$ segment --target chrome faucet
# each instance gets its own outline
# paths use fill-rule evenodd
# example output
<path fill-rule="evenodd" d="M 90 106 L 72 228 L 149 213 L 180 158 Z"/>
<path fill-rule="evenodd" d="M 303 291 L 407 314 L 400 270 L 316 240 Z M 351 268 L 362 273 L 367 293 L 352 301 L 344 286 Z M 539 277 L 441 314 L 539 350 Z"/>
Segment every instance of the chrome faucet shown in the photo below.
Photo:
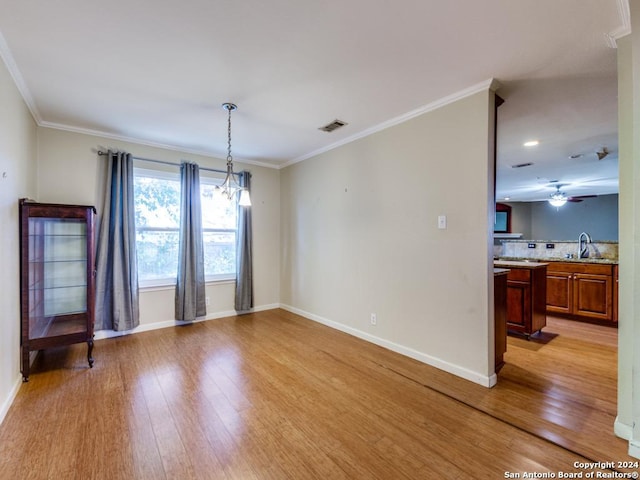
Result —
<path fill-rule="evenodd" d="M 578 258 L 586 258 L 588 255 L 588 244 L 592 242 L 592 240 L 589 234 L 583 231 L 579 236 L 578 241 Z"/>

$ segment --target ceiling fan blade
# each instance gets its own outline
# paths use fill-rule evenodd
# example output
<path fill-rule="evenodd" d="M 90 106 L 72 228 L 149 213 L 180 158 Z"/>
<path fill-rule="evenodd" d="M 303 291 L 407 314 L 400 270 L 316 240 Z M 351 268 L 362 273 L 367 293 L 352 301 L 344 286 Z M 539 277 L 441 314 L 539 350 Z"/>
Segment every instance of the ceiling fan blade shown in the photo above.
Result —
<path fill-rule="evenodd" d="M 567 201 L 570 202 L 576 202 L 574 203 L 581 202 L 587 198 L 595 198 L 599 195 L 591 194 L 593 195 L 586 195 L 572 196 L 567 198 Z"/>

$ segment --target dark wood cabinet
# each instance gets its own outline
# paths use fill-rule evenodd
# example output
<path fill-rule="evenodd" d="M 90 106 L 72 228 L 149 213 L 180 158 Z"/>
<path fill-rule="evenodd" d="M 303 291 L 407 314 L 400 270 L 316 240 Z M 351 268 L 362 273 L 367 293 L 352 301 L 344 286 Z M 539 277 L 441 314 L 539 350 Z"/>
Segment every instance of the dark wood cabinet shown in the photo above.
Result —
<path fill-rule="evenodd" d="M 613 266 L 613 316 L 612 321 L 616 323 L 618 322 L 618 305 L 619 299 L 618 295 L 619 283 L 619 267 L 617 264 Z"/>
<path fill-rule="evenodd" d="M 94 290 L 94 221 L 95 207 L 37 203 L 22 199 L 19 204 L 20 216 L 21 321 L 21 369 L 24 382 L 29 380 L 31 352 L 75 343 L 88 342 L 88 365 L 93 366 Z"/>
<path fill-rule="evenodd" d="M 547 312 L 567 316 L 577 319 L 589 319 L 613 322 L 615 317 L 614 312 L 614 301 L 616 286 L 614 280 L 614 265 L 608 264 L 597 264 L 570 262 L 550 262 L 547 271 Z"/>
<path fill-rule="evenodd" d="M 546 326 L 546 263 L 500 261 L 494 262 L 494 266 L 501 268 L 506 268 L 510 270 L 507 276 L 507 328 L 509 332 L 521 334 L 527 337 L 539 331 Z"/>
<path fill-rule="evenodd" d="M 508 270 L 504 269 L 494 269 L 494 347 L 495 371 L 497 374 L 504 365 L 504 355 L 507 349 L 507 280 Z"/>
<path fill-rule="evenodd" d="M 570 314 L 573 309 L 573 300 L 572 273 L 559 271 L 551 271 L 548 266 L 547 275 L 547 311 L 557 313 Z"/>

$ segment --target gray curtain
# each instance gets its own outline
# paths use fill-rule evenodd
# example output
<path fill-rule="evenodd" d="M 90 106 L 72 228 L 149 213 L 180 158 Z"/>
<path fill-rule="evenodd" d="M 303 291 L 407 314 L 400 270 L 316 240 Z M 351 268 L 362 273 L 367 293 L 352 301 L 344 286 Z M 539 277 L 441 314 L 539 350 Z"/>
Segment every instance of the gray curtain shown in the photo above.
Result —
<path fill-rule="evenodd" d="M 108 150 L 107 177 L 103 210 L 97 248 L 96 269 L 96 330 L 109 329 L 120 331 L 132 329 L 139 325 L 138 282 L 135 234 L 135 216 L 133 192 L 133 160 L 130 154 L 122 152 L 115 152 Z"/>
<path fill-rule="evenodd" d="M 240 313 L 247 312 L 254 306 L 253 299 L 252 256 L 252 234 L 251 207 L 238 206 L 237 225 L 236 252 L 236 281 L 235 304 L 235 310 Z M 250 182 L 251 174 L 246 171 L 239 173 L 240 179 L 240 186 L 247 189 L 250 193 Z"/>
<path fill-rule="evenodd" d="M 178 271 L 175 295 L 175 316 L 176 320 L 193 321 L 197 317 L 206 315 L 204 260 L 202 218 L 199 179 L 199 169 L 197 164 L 184 162 L 181 166 L 180 238 L 179 243 L 179 250 Z"/>

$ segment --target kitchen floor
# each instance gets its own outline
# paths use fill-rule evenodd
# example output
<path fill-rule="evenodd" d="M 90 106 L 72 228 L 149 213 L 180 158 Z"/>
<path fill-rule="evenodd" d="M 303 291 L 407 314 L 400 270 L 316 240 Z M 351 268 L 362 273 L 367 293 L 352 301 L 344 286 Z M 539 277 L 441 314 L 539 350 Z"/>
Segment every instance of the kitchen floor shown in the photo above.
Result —
<path fill-rule="evenodd" d="M 540 334 L 535 335 L 528 341 L 523 338 L 509 336 L 504 368 L 500 371 L 498 384 L 493 390 L 506 402 L 510 403 L 508 416 L 514 424 L 589 458 L 611 461 L 626 458 L 627 442 L 614 436 L 613 429 L 617 411 L 617 328 L 596 325 L 548 316 L 547 325 Z"/>

